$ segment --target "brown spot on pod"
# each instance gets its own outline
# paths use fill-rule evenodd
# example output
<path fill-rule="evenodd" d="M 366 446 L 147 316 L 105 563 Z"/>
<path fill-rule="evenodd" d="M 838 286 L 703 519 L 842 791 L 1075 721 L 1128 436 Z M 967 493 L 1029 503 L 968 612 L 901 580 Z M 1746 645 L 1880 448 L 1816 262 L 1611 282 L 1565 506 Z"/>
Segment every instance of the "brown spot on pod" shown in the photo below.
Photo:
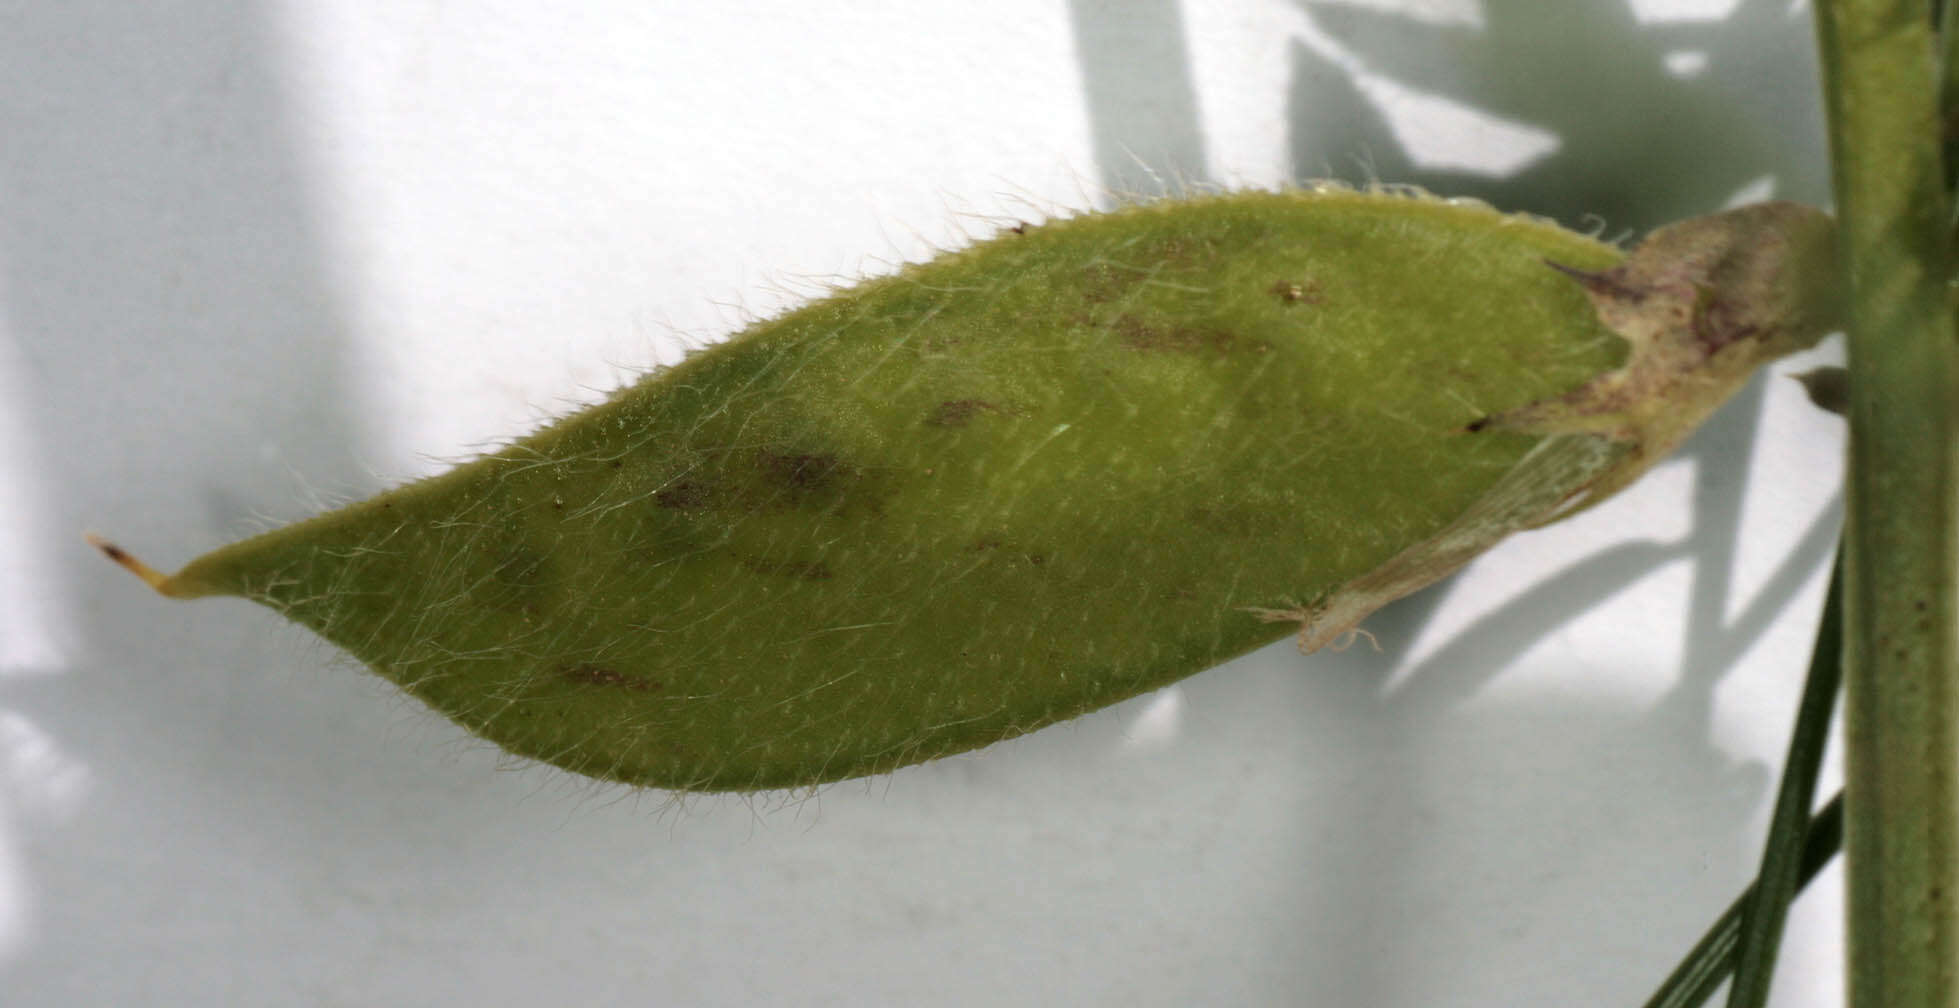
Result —
<path fill-rule="evenodd" d="M 1128 295 L 1146 278 L 1146 274 L 1135 269 L 1100 260 L 1081 269 L 1079 279 L 1081 300 L 1088 305 L 1097 305 L 1121 300 Z"/>
<path fill-rule="evenodd" d="M 786 453 L 764 450 L 758 454 L 759 464 L 769 479 L 779 486 L 799 494 L 809 494 L 833 489 L 858 475 L 857 470 L 828 453 Z"/>
<path fill-rule="evenodd" d="M 585 686 L 610 687 L 643 692 L 658 690 L 660 685 L 646 677 L 628 674 L 609 667 L 593 663 L 575 663 L 559 666 L 556 671 L 558 676 L 566 681 Z"/>
<path fill-rule="evenodd" d="M 1321 292 L 1317 283 L 1310 281 L 1281 280 L 1275 281 L 1267 292 L 1285 304 L 1302 304 L 1316 305 L 1322 302 Z"/>
<path fill-rule="evenodd" d="M 772 560 L 749 556 L 736 556 L 741 567 L 754 573 L 812 581 L 828 581 L 836 576 L 831 568 L 822 562 L 791 560 Z"/>
<path fill-rule="evenodd" d="M 1263 352 L 1270 349 L 1270 344 L 1263 340 L 1242 338 L 1237 334 L 1223 327 L 1149 323 L 1132 315 L 1122 315 L 1115 321 L 1114 328 L 1120 345 L 1131 350 L 1221 356 L 1242 351 Z"/>
<path fill-rule="evenodd" d="M 718 496 L 713 486 L 704 482 L 692 480 L 678 480 L 656 491 L 653 496 L 657 506 L 662 508 L 683 511 L 709 510 L 715 507 Z"/>
<path fill-rule="evenodd" d="M 964 427 L 981 412 L 999 412 L 999 407 L 992 403 L 981 399 L 970 398 L 944 401 L 938 404 L 926 418 L 926 424 L 939 427 Z"/>

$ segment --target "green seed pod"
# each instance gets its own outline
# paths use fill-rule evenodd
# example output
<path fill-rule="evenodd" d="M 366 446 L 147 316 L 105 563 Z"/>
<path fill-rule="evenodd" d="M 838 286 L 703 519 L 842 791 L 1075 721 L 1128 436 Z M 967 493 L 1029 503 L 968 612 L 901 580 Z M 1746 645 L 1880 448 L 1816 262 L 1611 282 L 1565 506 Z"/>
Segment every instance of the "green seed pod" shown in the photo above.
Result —
<path fill-rule="evenodd" d="M 441 475 L 212 552 L 167 578 L 104 542 L 102 548 L 169 596 L 242 595 L 306 625 L 451 718 L 512 752 L 595 777 L 666 788 L 731 791 L 808 785 L 877 772 L 985 745 L 1142 693 L 1297 631 L 1308 649 L 1338 639 L 1378 606 L 1443 577 L 1510 532 L 1556 517 L 1621 485 L 1676 443 L 1762 361 L 1814 342 L 1832 315 L 1803 279 L 1828 275 L 1829 219 L 1787 203 L 1748 208 L 1659 230 L 1633 256 L 1541 221 L 1440 199 L 1327 189 L 1176 200 L 1021 228 L 764 322 L 501 450 Z"/>

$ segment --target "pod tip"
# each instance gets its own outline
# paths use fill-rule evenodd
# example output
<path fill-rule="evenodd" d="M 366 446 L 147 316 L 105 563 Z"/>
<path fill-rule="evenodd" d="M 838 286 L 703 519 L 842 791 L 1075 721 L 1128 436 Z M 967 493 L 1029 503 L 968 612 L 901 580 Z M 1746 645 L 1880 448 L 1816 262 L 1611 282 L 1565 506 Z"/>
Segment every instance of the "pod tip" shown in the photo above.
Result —
<path fill-rule="evenodd" d="M 85 539 L 111 561 L 126 569 L 162 595 L 175 596 L 168 586 L 170 578 L 106 539 L 94 533 L 85 533 Z"/>

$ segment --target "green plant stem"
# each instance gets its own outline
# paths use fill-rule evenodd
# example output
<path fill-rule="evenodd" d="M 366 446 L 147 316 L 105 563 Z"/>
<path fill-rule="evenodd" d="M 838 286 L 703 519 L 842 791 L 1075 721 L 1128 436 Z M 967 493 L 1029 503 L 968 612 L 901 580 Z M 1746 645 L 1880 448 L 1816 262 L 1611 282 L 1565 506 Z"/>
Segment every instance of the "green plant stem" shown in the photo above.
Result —
<path fill-rule="evenodd" d="M 1729 1008 L 1762 1008 L 1767 1004 L 1775 962 L 1791 902 L 1798 889 L 1815 785 L 1829 737 L 1831 719 L 1842 678 L 1842 566 L 1840 556 L 1833 570 L 1816 636 L 1760 868 L 1753 886 L 1754 899 L 1747 901 L 1735 956 L 1735 980 L 1728 999 Z"/>
<path fill-rule="evenodd" d="M 1757 889 L 1752 883 L 1727 908 L 1646 1004 L 1644 1008 L 1695 1008 L 1704 1003 L 1730 974 L 1735 965 L 1735 951 L 1741 939 L 1744 915 L 1755 897 Z M 1840 793 L 1808 820 L 1798 868 L 1797 889 L 1806 886 L 1841 849 L 1843 822 L 1843 798 Z"/>
<path fill-rule="evenodd" d="M 1857 1008 L 1959 1006 L 1959 695 L 1959 646 L 1954 645 L 1959 571 L 1959 378 L 1950 287 L 1949 214 L 1940 147 L 1938 41 L 1924 0 L 1825 0 L 1816 11 L 1849 307 L 1851 392 L 1846 569 L 1846 791 L 1847 909 L 1850 1003 Z"/>

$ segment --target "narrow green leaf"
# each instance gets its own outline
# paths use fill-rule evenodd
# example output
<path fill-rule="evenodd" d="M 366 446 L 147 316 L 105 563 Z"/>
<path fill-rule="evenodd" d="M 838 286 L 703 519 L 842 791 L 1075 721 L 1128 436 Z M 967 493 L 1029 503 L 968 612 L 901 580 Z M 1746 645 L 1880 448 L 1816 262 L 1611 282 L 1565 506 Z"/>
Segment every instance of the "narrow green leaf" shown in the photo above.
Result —
<path fill-rule="evenodd" d="M 1757 891 L 1752 882 L 1729 906 L 1646 1003 L 1645 1008 L 1699 1008 L 1732 973 L 1735 962 L 1735 951 L 1740 942 L 1743 918 Z M 1798 873 L 1797 890 L 1805 888 L 1840 851 L 1843 843 L 1844 801 L 1841 792 L 1808 820 Z"/>
<path fill-rule="evenodd" d="M 1789 905 L 1798 889 L 1801 864 L 1816 782 L 1829 739 L 1832 714 L 1842 680 L 1842 567 L 1840 557 L 1833 569 L 1761 862 L 1743 921 L 1736 957 L 1735 983 L 1730 992 L 1729 1008 L 1761 1008 L 1766 1005 Z"/>

